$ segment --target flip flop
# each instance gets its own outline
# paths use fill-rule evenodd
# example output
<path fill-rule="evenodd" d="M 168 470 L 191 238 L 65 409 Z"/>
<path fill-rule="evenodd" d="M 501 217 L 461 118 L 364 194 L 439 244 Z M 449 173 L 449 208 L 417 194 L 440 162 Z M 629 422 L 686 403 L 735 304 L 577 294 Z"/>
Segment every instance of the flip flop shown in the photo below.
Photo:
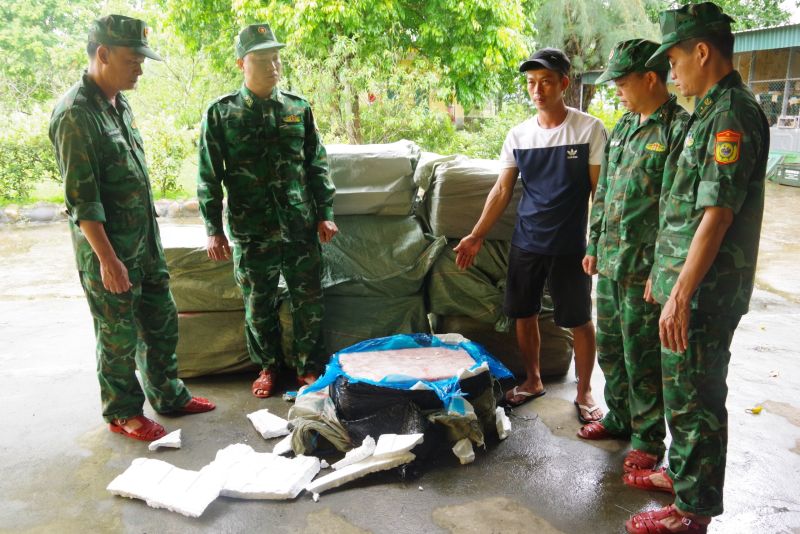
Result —
<path fill-rule="evenodd" d="M 546 389 L 542 389 L 541 391 L 533 393 L 518 389 L 516 385 L 511 391 L 510 398 L 519 397 L 523 397 L 523 400 L 516 402 L 510 401 L 508 393 L 504 396 L 505 403 L 511 407 L 517 407 L 546 394 Z"/>
<path fill-rule="evenodd" d="M 590 406 L 579 404 L 578 401 L 574 401 L 574 404 L 577 410 L 578 420 L 583 424 L 587 424 L 601 421 L 602 417 L 602 409 L 598 406 Z M 591 414 L 599 410 L 601 413 L 601 417 L 597 419 L 588 419 L 584 417 L 582 412 L 584 411 Z"/>

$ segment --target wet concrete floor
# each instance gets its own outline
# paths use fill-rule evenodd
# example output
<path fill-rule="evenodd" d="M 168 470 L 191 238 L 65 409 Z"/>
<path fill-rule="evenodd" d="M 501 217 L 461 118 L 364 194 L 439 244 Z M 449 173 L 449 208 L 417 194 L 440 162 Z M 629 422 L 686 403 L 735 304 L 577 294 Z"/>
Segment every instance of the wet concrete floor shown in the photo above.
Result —
<path fill-rule="evenodd" d="M 66 224 L 0 228 L 0 420 L 0 532 L 171 532 L 432 533 L 623 533 L 623 523 L 632 513 L 669 504 L 670 496 L 630 490 L 621 483 L 621 464 L 627 444 L 616 441 L 589 443 L 574 437 L 579 425 L 574 415 L 572 374 L 548 384 L 548 395 L 514 411 L 512 435 L 502 443 L 491 442 L 470 466 L 459 466 L 454 457 L 444 457 L 416 478 L 403 480 L 394 473 L 378 474 L 322 495 L 317 504 L 305 493 L 292 502 L 216 500 L 198 520 L 107 494 L 105 486 L 137 457 L 159 458 L 186 469 L 199 469 L 213 459 L 216 451 L 232 443 L 245 442 L 260 452 L 271 451 L 274 442 L 261 439 L 244 415 L 262 407 L 284 416 L 290 405 L 278 398 L 259 400 L 249 394 L 250 375 L 236 375 L 188 380 L 193 393 L 210 397 L 220 406 L 212 413 L 185 417 L 155 417 L 171 430 L 183 428 L 183 449 L 150 453 L 145 445 L 108 432 L 100 417 L 91 321 L 74 269 Z M 711 524 L 713 533 L 800 533 L 800 401 L 798 397 L 800 366 L 796 340 L 800 330 L 800 279 L 795 270 L 800 261 L 800 189 L 769 184 L 757 286 L 750 313 L 744 317 L 734 339 L 729 376 L 730 439 L 724 513 Z M 602 398 L 603 375 L 597 369 L 592 382 L 597 399 Z M 162 223 L 163 234 L 185 230 L 180 224 Z M 760 404 L 765 408 L 759 416 L 745 410 Z"/>

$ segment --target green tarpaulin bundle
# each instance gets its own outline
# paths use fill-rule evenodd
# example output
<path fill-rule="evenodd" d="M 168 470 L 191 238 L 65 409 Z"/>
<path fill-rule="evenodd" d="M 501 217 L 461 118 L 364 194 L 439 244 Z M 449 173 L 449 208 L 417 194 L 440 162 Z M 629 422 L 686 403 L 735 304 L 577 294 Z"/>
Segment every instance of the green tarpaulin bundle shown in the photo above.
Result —
<path fill-rule="evenodd" d="M 430 333 L 430 328 L 423 293 L 414 295 L 397 297 L 372 296 L 372 297 L 326 295 L 323 328 L 326 354 L 331 354 L 364 340 L 403 333 Z M 293 330 L 289 301 L 281 303 L 280 316 L 283 349 L 285 353 L 292 350 Z"/>
<path fill-rule="evenodd" d="M 400 217 L 366 216 L 344 216 L 335 219 L 340 231 L 330 243 L 322 246 L 324 262 L 323 285 L 326 295 L 353 296 L 383 296 L 396 297 L 414 295 L 421 292 L 426 275 L 446 243 L 445 238 L 435 238 L 424 234 L 418 220 L 411 216 Z"/>
<path fill-rule="evenodd" d="M 176 351 L 180 377 L 193 377 L 206 375 L 238 372 L 257 368 L 249 359 L 244 333 L 244 311 L 229 311 L 227 312 L 179 313 L 178 317 L 179 333 L 179 341 Z"/>
<path fill-rule="evenodd" d="M 404 140 L 389 144 L 357 145 L 326 145 L 331 178 L 336 188 L 336 195 L 334 199 L 334 214 L 339 215 L 409 215 L 412 210 L 412 203 L 416 189 L 414 181 L 414 171 L 420 155 L 420 148 L 412 142 Z"/>
<path fill-rule="evenodd" d="M 524 373 L 514 331 L 513 321 L 505 316 L 502 309 L 510 245 L 508 241 L 485 241 L 472 266 L 465 270 L 460 270 L 455 263 L 455 253 L 452 249 L 458 242 L 454 240 L 449 242 L 435 263 L 430 276 L 428 286 L 431 313 L 435 315 L 434 328 L 437 333 L 455 332 L 484 345 L 516 374 Z M 559 327 L 554 323 L 552 301 L 545 293 L 539 318 L 542 372 L 546 375 L 560 375 L 566 372 L 571 362 L 573 338 L 570 330 Z"/>
<path fill-rule="evenodd" d="M 488 195 L 496 182 L 501 169 L 499 161 L 494 160 L 472 159 L 461 156 L 455 158 L 443 157 L 438 160 L 432 156 L 423 160 L 422 169 L 416 175 L 421 197 L 416 206 L 416 213 L 426 221 L 434 235 L 452 238 L 460 238 L 469 234 L 482 213 Z M 522 183 L 518 180 L 511 200 L 506 210 L 487 235 L 486 239 L 501 240 L 510 240 L 516 223 L 517 208 L 522 192 Z"/>

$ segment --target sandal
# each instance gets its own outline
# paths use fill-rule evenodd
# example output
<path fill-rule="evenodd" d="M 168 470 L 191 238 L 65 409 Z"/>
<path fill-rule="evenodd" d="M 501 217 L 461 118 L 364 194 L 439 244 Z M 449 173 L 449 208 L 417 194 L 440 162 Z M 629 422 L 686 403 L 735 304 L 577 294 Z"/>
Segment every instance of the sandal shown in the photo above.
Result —
<path fill-rule="evenodd" d="M 259 398 L 266 398 L 271 396 L 277 379 L 277 374 L 275 371 L 263 369 L 260 373 L 258 378 L 252 384 L 251 388 L 253 395 Z"/>
<path fill-rule="evenodd" d="M 586 440 L 595 440 L 614 439 L 615 437 L 611 435 L 600 421 L 593 421 L 581 427 L 577 433 L 577 436 Z"/>
<path fill-rule="evenodd" d="M 626 531 L 630 534 L 670 534 L 674 532 L 685 532 L 703 534 L 707 532 L 708 525 L 689 518 L 680 514 L 674 504 L 658 510 L 644 512 L 633 516 L 625 523 Z M 684 528 L 676 531 L 670 529 L 660 521 L 671 516 L 678 516 Z"/>
<path fill-rule="evenodd" d="M 190 401 L 180 409 L 174 410 L 173 413 L 186 414 L 191 414 L 207 412 L 215 409 L 217 406 L 206 398 L 200 397 L 192 397 Z"/>
<path fill-rule="evenodd" d="M 588 424 L 601 421 L 603 416 L 602 409 L 598 406 L 589 406 L 581 404 L 577 401 L 573 401 L 576 408 L 579 421 L 583 424 Z M 589 419 L 583 415 L 583 412 L 586 412 L 588 416 L 598 411 L 600 411 L 599 417 L 595 419 Z"/>
<path fill-rule="evenodd" d="M 520 390 L 516 385 L 513 389 L 508 391 L 504 397 L 505 403 L 512 408 L 520 406 L 530 401 L 540 397 L 546 394 L 546 388 L 538 392 L 531 392 Z M 517 397 L 521 397 L 523 399 L 516 401 L 511 400 Z"/>
<path fill-rule="evenodd" d="M 142 441 L 154 441 L 166 435 L 166 431 L 164 427 L 158 423 L 142 415 L 124 419 L 116 419 L 109 423 L 109 428 L 112 432 L 121 434 L 130 438 Z M 137 429 L 129 430 L 124 428 L 128 421 L 134 420 L 139 421 L 141 425 Z"/>
<path fill-rule="evenodd" d="M 651 491 L 660 491 L 674 494 L 674 491 L 672 481 L 666 473 L 666 468 L 664 467 L 657 471 L 648 469 L 642 470 L 636 470 L 623 474 L 623 481 L 625 485 L 639 489 Z M 663 487 L 655 485 L 651 480 L 650 476 L 656 473 L 661 473 L 669 482 L 669 487 Z"/>
<path fill-rule="evenodd" d="M 636 449 L 632 449 L 626 456 L 623 463 L 623 468 L 626 473 L 638 470 L 653 470 L 660 460 L 658 457 L 654 458 L 644 451 Z"/>

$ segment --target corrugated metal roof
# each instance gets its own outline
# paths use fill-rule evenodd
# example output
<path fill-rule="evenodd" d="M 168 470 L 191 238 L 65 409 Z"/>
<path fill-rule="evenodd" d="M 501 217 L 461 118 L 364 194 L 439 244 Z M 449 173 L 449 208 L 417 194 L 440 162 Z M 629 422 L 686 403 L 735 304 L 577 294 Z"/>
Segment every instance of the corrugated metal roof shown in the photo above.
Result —
<path fill-rule="evenodd" d="M 735 32 L 735 38 L 734 53 L 748 52 L 753 51 L 779 49 L 800 46 L 800 24 L 788 24 L 788 25 L 766 28 L 747 30 Z"/>

